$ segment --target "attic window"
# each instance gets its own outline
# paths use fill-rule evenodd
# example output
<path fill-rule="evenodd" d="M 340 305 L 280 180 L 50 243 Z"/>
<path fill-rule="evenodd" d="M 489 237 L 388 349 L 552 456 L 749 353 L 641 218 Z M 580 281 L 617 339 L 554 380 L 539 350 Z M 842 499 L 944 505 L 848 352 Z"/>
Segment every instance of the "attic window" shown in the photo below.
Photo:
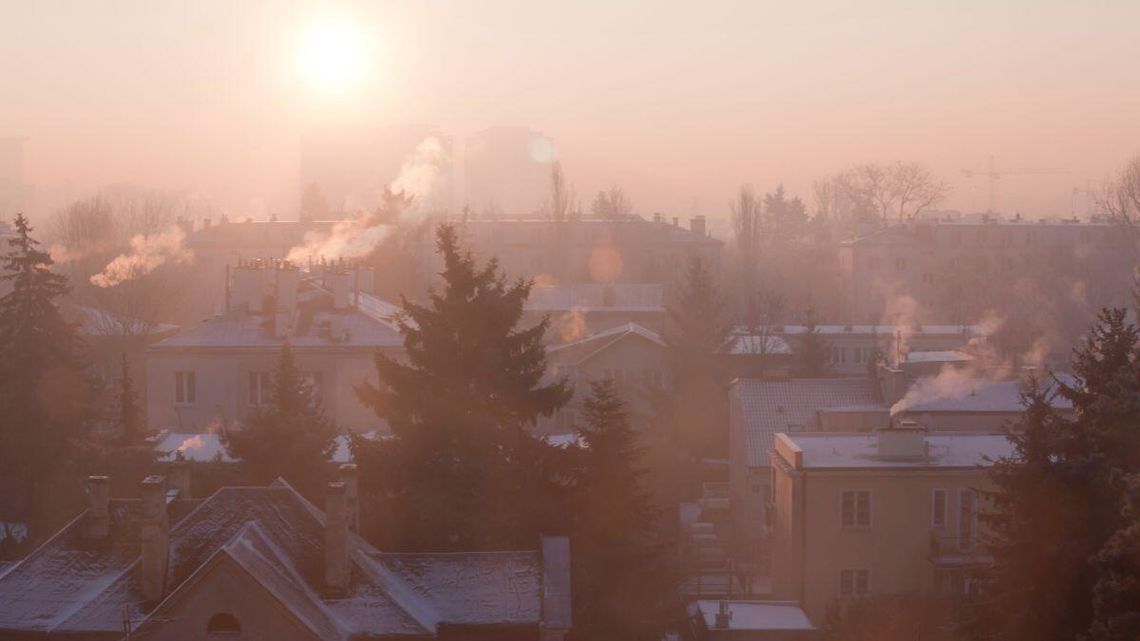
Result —
<path fill-rule="evenodd" d="M 207 627 L 207 635 L 232 636 L 241 634 L 241 627 L 240 623 L 236 617 L 229 613 L 217 613 L 210 618 Z"/>

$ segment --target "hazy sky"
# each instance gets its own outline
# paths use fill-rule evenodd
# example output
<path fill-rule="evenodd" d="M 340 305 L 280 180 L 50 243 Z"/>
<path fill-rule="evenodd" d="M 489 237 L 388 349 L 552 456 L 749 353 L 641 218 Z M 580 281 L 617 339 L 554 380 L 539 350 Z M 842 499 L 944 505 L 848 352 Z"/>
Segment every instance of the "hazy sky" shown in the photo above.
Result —
<path fill-rule="evenodd" d="M 27 179 L 38 186 L 67 186 L 77 195 L 115 181 L 189 190 L 217 199 L 237 215 L 269 209 L 295 211 L 299 136 L 327 122 L 369 125 L 436 123 L 457 140 L 492 125 L 527 125 L 554 138 L 567 173 L 583 195 L 614 181 L 625 186 L 639 211 L 722 214 L 735 187 L 745 181 L 767 190 L 781 182 L 806 197 L 813 179 L 860 160 L 922 160 L 956 188 L 949 206 L 968 210 L 986 207 L 985 182 L 962 178 L 960 169 L 982 166 L 992 153 L 1000 167 L 1065 167 L 1067 175 L 1004 177 L 999 186 L 999 208 L 1040 215 L 1069 213 L 1071 188 L 1097 182 L 1140 148 L 1140 2 L 741 2 L 447 1 L 332 3 L 232 1 L 0 1 L 0 135 L 27 135 Z M 298 78 L 295 48 L 312 24 L 350 24 L 364 51 L 362 83 L 334 92 Z"/>

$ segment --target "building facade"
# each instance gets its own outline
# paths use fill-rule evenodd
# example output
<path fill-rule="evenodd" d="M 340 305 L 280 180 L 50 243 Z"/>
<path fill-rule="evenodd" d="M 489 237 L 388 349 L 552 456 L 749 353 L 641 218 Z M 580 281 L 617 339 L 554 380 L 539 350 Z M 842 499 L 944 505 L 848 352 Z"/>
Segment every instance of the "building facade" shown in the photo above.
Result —
<path fill-rule="evenodd" d="M 403 339 L 392 317 L 396 308 L 358 290 L 367 286 L 368 270 L 330 270 L 321 278 L 304 276 L 297 267 L 283 263 L 251 262 L 232 269 L 233 284 L 229 287 L 229 311 L 150 346 L 146 354 L 147 387 L 146 402 L 148 427 L 153 430 L 167 429 L 178 432 L 215 431 L 236 425 L 268 403 L 273 374 L 284 343 L 288 340 L 299 368 L 307 376 L 328 417 L 342 428 L 360 432 L 386 429 L 382 421 L 358 400 L 355 388 L 366 381 L 376 382 L 375 355 L 379 351 L 397 358 L 403 353 Z"/>
<path fill-rule="evenodd" d="M 1012 454 L 1012 446 L 1003 434 L 929 434 L 917 423 L 908 422 L 868 434 L 778 434 L 772 454 L 772 582 L 774 597 L 798 601 L 813 621 L 824 621 L 829 613 L 866 596 L 908 593 L 958 594 L 975 589 L 974 572 L 991 561 L 984 548 L 979 517 L 983 496 L 980 491 L 989 487 L 985 469 L 997 458 Z"/>
<path fill-rule="evenodd" d="M 1041 291 L 1054 292 L 1061 287 L 1080 284 L 1081 294 L 1093 309 L 1126 299 L 1134 250 L 1114 225 L 1104 220 L 1001 218 L 993 214 L 975 218 L 919 220 L 893 226 L 841 243 L 839 250 L 841 275 L 849 321 L 860 323 L 959 323 L 981 318 L 986 311 L 1001 306 L 1010 297 L 1030 285 L 1045 285 Z"/>

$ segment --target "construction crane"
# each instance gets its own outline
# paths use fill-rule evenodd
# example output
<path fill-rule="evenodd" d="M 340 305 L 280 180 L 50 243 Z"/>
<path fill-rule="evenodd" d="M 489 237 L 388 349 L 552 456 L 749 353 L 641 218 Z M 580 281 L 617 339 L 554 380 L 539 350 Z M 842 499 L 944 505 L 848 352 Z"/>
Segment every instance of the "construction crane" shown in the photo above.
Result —
<path fill-rule="evenodd" d="M 987 213 L 995 213 L 995 193 L 997 180 L 1003 176 L 1016 175 L 1047 174 L 1066 174 L 1069 170 L 1050 168 L 1029 168 L 999 169 L 995 168 L 994 157 L 991 153 L 988 162 L 988 170 L 972 170 L 966 169 L 962 170 L 963 175 L 969 178 L 981 176 L 988 178 L 988 208 Z"/>

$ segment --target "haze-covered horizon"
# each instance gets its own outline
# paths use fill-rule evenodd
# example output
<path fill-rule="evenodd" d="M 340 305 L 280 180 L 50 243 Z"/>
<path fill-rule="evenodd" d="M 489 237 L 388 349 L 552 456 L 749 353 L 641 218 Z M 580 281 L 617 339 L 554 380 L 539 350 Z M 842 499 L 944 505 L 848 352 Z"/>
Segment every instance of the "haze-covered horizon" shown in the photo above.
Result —
<path fill-rule="evenodd" d="M 1129 30 L 1140 17 L 1140 4 L 1119 2 L 1090 7 L 1060 2 L 912 6 L 901 2 L 801 7 L 788 3 L 660 3 L 487 4 L 432 2 L 410 4 L 270 2 L 138 2 L 82 3 L 15 3 L 5 10 L 0 67 L 8 86 L 0 106 L 0 136 L 26 137 L 23 179 L 46 202 L 59 204 L 120 183 L 196 194 L 235 216 L 295 215 L 300 192 L 301 139 L 325 131 L 362 131 L 425 122 L 451 137 L 460 166 L 466 137 L 491 126 L 524 126 L 550 137 L 585 209 L 595 192 L 616 183 L 624 188 L 638 213 L 727 215 L 727 203 L 742 182 L 767 192 L 780 184 L 809 202 L 811 182 L 858 162 L 919 161 L 954 189 L 941 208 L 976 212 L 987 207 L 986 179 L 964 177 L 962 169 L 982 169 L 992 153 L 999 168 L 1053 168 L 1067 173 L 1005 176 L 998 180 L 996 210 L 1033 216 L 1069 215 L 1074 187 L 1095 186 L 1128 159 L 1140 137 L 1140 87 L 1128 79 L 1140 76 L 1140 43 Z M 297 56 L 316 27 L 345 54 L 310 70 Z"/>

